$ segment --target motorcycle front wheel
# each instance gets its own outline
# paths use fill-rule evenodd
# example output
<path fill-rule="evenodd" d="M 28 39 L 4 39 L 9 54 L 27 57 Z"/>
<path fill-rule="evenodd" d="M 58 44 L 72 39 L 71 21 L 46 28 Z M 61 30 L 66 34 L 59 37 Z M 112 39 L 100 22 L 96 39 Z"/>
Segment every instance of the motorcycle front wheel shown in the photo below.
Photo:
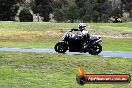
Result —
<path fill-rule="evenodd" d="M 58 42 L 55 46 L 55 51 L 59 53 L 65 53 L 68 49 L 68 47 L 66 43 L 62 42 Z"/>
<path fill-rule="evenodd" d="M 91 46 L 90 47 L 89 54 L 94 55 L 98 55 L 102 50 L 102 46 L 98 43 L 96 44 L 95 44 Z"/>

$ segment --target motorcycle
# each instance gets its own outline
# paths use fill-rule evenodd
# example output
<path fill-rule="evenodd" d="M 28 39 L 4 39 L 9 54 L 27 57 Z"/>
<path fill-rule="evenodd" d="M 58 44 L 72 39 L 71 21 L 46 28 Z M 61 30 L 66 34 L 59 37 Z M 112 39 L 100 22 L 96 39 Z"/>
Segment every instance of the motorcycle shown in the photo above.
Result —
<path fill-rule="evenodd" d="M 68 49 L 70 53 L 71 52 L 79 52 L 83 53 L 82 52 L 86 53 L 87 52 L 92 55 L 97 55 L 102 51 L 102 47 L 100 43 L 101 41 L 102 43 L 101 37 L 93 36 L 90 35 L 88 40 L 87 37 L 83 36 L 80 34 L 75 34 L 70 31 L 68 33 L 64 34 L 64 35 L 60 41 L 54 46 L 56 47 L 54 47 L 56 52 L 61 53 L 65 53 Z M 82 47 L 85 47 L 85 49 L 82 49 Z"/>

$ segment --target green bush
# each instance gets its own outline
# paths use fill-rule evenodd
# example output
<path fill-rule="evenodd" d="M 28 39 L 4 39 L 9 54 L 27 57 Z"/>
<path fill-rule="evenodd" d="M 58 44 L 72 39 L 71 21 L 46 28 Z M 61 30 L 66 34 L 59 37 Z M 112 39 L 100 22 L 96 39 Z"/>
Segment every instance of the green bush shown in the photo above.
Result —
<path fill-rule="evenodd" d="M 14 21 L 15 19 L 15 17 L 19 8 L 20 7 L 16 4 L 18 3 L 17 0 L 0 0 L 0 21 Z"/>
<path fill-rule="evenodd" d="M 21 22 L 33 22 L 33 16 L 30 12 L 29 10 L 24 8 L 24 9 L 21 10 L 19 16 L 20 23 Z"/>

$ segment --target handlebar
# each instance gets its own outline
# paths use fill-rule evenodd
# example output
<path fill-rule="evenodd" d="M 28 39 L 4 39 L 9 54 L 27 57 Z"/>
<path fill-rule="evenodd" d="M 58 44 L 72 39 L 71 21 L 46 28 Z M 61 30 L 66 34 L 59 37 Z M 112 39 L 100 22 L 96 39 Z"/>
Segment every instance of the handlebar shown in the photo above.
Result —
<path fill-rule="evenodd" d="M 69 32 L 75 31 L 79 31 L 79 29 L 75 28 L 71 29 Z"/>

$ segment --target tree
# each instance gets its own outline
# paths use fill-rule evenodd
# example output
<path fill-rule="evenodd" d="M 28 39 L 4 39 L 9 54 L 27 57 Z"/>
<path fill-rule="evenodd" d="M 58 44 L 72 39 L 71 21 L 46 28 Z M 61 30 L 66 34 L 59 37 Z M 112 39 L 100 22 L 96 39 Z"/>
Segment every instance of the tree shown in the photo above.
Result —
<path fill-rule="evenodd" d="M 71 21 L 72 23 L 76 20 L 80 19 L 80 17 L 79 17 L 81 13 L 80 12 L 80 8 L 74 3 L 70 5 L 68 10 L 67 19 Z"/>
<path fill-rule="evenodd" d="M 35 14 L 39 14 L 42 18 L 43 16 L 43 21 L 47 22 L 48 21 L 50 20 L 50 15 L 49 14 L 53 12 L 52 4 L 54 0 L 34 0 L 34 4 L 32 5 L 32 9 Z"/>
<path fill-rule="evenodd" d="M 96 22 L 107 22 L 107 21 L 110 17 L 112 12 L 110 11 L 112 11 L 111 7 L 111 3 L 107 0 L 94 0 L 93 11 L 94 11 L 93 14 L 93 20 L 91 21 Z"/>
<path fill-rule="evenodd" d="M 78 7 L 80 7 L 83 12 L 82 16 L 83 15 L 81 18 L 84 22 L 88 22 L 92 21 L 93 7 L 93 2 L 95 1 L 91 0 L 75 0 L 75 4 L 76 3 Z"/>
<path fill-rule="evenodd" d="M 15 20 L 15 17 L 19 8 L 17 4 L 17 1 L 15 0 L 0 0 L 0 20 L 3 21 L 11 21 Z"/>
<path fill-rule="evenodd" d="M 58 21 L 59 22 L 64 21 L 62 22 L 67 21 L 74 22 L 79 19 L 81 15 L 79 14 L 81 14 L 80 9 L 73 1 L 74 0 L 68 0 L 70 1 L 66 0 L 56 0 L 55 2 L 56 4 L 54 6 L 54 19 Z M 58 2 L 58 6 L 57 4 Z"/>
<path fill-rule="evenodd" d="M 93 18 L 92 16 L 93 12 L 93 2 L 95 1 L 91 0 L 87 0 L 86 2 L 86 6 L 85 7 L 86 11 L 85 15 L 84 20 L 85 21 L 91 22 Z"/>
<path fill-rule="evenodd" d="M 132 0 L 121 0 L 123 7 L 123 8 L 125 11 L 130 13 L 130 19 L 132 16 Z"/>
<path fill-rule="evenodd" d="M 105 21 L 106 22 L 110 16 L 111 12 L 111 2 L 110 4 L 109 0 L 75 0 L 75 3 L 82 9 L 83 13 L 82 16 L 83 14 L 82 18 L 84 22 L 99 22 L 103 21 L 104 22 Z"/>
<path fill-rule="evenodd" d="M 112 9 L 111 17 L 113 17 L 115 21 L 113 22 L 120 22 L 117 20 L 123 16 L 123 10 L 122 5 L 120 1 L 112 1 L 113 4 Z"/>
<path fill-rule="evenodd" d="M 69 6 L 68 8 L 67 4 L 68 6 L 68 0 L 54 0 L 53 5 L 53 10 L 54 14 L 53 12 L 54 16 L 54 19 L 59 22 L 62 22 L 67 21 L 67 15 Z"/>
<path fill-rule="evenodd" d="M 109 18 L 111 18 L 111 17 L 115 19 L 116 20 L 117 20 L 123 16 L 123 12 L 126 11 L 124 12 L 128 12 L 130 13 L 130 17 L 132 17 L 132 0 L 54 0 L 56 1 L 55 7 L 56 6 L 54 11 L 57 12 L 61 12 L 61 15 L 63 12 L 63 16 L 65 16 L 65 20 L 70 20 L 72 22 L 76 20 L 79 20 L 85 22 L 108 22 Z M 69 8 L 64 11 L 62 11 L 66 8 Z M 64 2 L 66 1 L 66 3 Z M 60 10 L 61 8 L 61 11 Z"/>
<path fill-rule="evenodd" d="M 33 16 L 28 9 L 25 8 L 21 10 L 19 16 L 20 22 L 33 22 Z"/>
<path fill-rule="evenodd" d="M 54 19 L 59 22 L 66 21 L 66 15 L 63 9 L 59 9 L 61 10 L 57 10 L 54 14 Z"/>
<path fill-rule="evenodd" d="M 93 17 L 92 21 L 95 22 L 99 22 L 101 20 L 100 13 L 99 12 L 95 10 L 93 13 Z"/>
<path fill-rule="evenodd" d="M 86 5 L 86 1 L 88 0 L 75 0 L 76 5 L 81 8 L 84 8 Z"/>
<path fill-rule="evenodd" d="M 68 0 L 54 0 L 54 8 L 56 8 L 61 9 L 67 5 L 68 5 Z"/>

